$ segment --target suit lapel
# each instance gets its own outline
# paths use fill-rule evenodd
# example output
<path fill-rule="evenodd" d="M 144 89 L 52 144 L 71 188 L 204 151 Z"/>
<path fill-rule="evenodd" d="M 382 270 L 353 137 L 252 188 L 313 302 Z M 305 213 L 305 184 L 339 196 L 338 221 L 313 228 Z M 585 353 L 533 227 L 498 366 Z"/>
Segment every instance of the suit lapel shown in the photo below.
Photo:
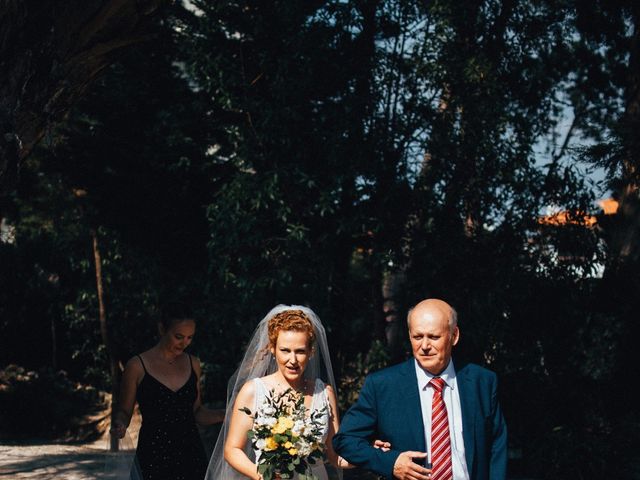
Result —
<path fill-rule="evenodd" d="M 463 367 L 459 370 L 456 369 L 457 384 L 459 389 L 459 394 L 460 398 L 462 415 L 463 435 L 465 451 L 465 456 L 469 473 L 472 474 L 473 470 L 473 461 L 475 453 L 474 450 L 475 446 L 474 437 L 475 416 L 477 411 L 473 404 L 474 399 L 472 381 L 467 369 Z"/>
<path fill-rule="evenodd" d="M 417 419 L 414 421 L 408 421 L 407 426 L 409 435 L 412 441 L 411 444 L 416 445 L 418 451 L 426 451 L 424 424 L 420 400 L 419 390 L 415 368 L 415 360 L 412 358 L 404 364 L 402 371 L 404 377 L 403 386 L 400 393 L 403 402 L 398 406 L 405 414 L 407 419 Z"/>

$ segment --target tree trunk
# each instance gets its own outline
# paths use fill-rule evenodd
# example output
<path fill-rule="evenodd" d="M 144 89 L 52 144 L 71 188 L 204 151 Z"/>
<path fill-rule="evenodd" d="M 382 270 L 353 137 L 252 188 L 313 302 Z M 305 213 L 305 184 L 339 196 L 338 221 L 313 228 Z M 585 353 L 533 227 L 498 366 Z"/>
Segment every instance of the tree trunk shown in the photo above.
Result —
<path fill-rule="evenodd" d="M 57 371 L 58 367 L 57 360 L 57 333 L 55 320 L 55 316 L 51 314 L 51 362 L 53 370 Z"/>
<path fill-rule="evenodd" d="M 405 317 L 400 311 L 403 304 L 400 298 L 403 289 L 405 285 L 406 275 L 401 271 L 389 271 L 384 276 L 382 284 L 382 290 L 384 318 L 386 327 L 385 335 L 391 358 L 393 362 L 401 360 L 402 352 L 402 341 L 407 332 L 407 325 L 405 321 Z"/>
<path fill-rule="evenodd" d="M 101 336 L 107 352 L 109 362 L 112 392 L 111 412 L 113 413 L 118 402 L 119 392 L 119 384 L 120 372 L 114 350 L 110 339 L 107 322 L 101 266 L 101 257 L 96 230 L 91 231 L 96 277 L 96 282 L 99 310 L 99 319 Z M 114 436 L 110 436 L 110 447 L 111 451 L 118 451 L 118 439 Z"/>
<path fill-rule="evenodd" d="M 64 0 L 0 0 L 0 194 L 13 189 L 17 180 L 21 163 L 50 128 L 65 117 L 73 105 L 102 71 L 122 54 L 125 48 L 152 37 L 153 20 L 162 4 L 171 4 L 170 0 Z"/>

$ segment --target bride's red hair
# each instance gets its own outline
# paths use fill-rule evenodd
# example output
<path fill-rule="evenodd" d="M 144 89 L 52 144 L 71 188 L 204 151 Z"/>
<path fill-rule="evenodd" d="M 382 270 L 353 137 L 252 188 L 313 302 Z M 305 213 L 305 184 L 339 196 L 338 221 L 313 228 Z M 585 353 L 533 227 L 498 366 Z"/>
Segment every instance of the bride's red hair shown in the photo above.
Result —
<path fill-rule="evenodd" d="M 310 319 L 300 310 L 285 310 L 275 315 L 269 320 L 268 327 L 269 344 L 271 348 L 275 348 L 280 331 L 298 331 L 307 333 L 309 342 L 309 346 L 313 346 L 315 342 L 315 333 Z"/>

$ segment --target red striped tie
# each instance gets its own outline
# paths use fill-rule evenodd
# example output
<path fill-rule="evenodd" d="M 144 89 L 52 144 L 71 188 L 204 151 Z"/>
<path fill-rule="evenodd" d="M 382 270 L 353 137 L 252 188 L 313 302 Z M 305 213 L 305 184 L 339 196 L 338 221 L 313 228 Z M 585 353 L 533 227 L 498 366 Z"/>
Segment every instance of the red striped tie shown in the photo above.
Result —
<path fill-rule="evenodd" d="M 430 382 L 434 389 L 432 404 L 431 445 L 432 469 L 431 480 L 453 480 L 452 470 L 451 449 L 449 427 L 447 412 L 442 393 L 445 383 L 443 379 L 439 377 L 435 377 Z"/>

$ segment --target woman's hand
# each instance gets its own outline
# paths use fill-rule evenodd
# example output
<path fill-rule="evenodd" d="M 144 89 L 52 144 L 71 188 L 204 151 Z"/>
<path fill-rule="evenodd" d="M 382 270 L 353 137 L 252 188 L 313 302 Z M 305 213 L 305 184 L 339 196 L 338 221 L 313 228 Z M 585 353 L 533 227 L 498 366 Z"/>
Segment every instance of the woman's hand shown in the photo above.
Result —
<path fill-rule="evenodd" d="M 391 449 L 391 445 L 390 442 L 383 441 L 378 439 L 376 439 L 373 444 L 374 449 L 375 448 L 383 450 L 381 451 L 387 452 Z"/>
<path fill-rule="evenodd" d="M 378 439 L 376 439 L 373 444 L 374 448 L 380 449 L 385 452 L 388 452 L 391 448 L 390 442 L 383 441 Z M 348 469 L 355 468 L 355 465 L 349 463 L 347 460 L 340 456 L 338 456 L 337 462 L 337 466 L 342 469 Z"/>
<path fill-rule="evenodd" d="M 123 438 L 126 432 L 126 426 L 120 422 L 116 421 L 112 423 L 110 430 L 111 435 L 116 437 L 120 439 Z"/>
<path fill-rule="evenodd" d="M 207 426 L 224 422 L 225 416 L 225 409 L 209 409 L 203 405 L 199 405 L 195 411 L 194 414 L 196 421 L 199 425 Z"/>

